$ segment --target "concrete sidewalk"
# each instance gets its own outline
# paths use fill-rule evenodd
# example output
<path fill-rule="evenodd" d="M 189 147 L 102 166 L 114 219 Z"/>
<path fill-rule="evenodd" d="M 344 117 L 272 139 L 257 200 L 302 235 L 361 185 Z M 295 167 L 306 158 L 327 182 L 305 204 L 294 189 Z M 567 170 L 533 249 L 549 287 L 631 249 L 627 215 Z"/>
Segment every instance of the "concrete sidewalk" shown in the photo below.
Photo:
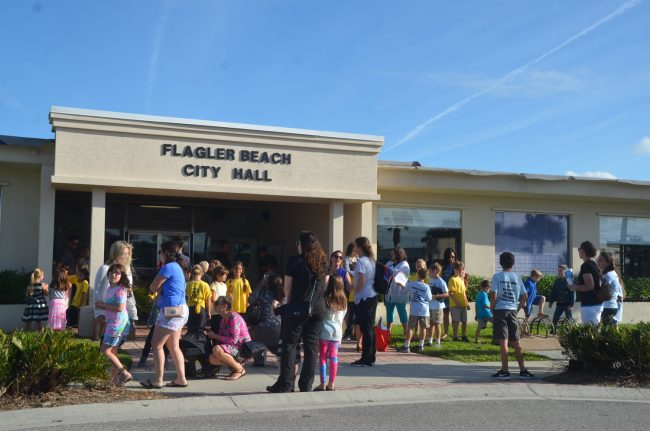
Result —
<path fill-rule="evenodd" d="M 377 352 L 377 365 L 373 367 L 353 367 L 348 364 L 360 357 L 360 353 L 355 352 L 355 343 L 343 342 L 339 354 L 339 369 L 336 385 L 337 391 L 373 388 L 432 386 L 456 383 L 475 383 L 492 381 L 490 375 L 500 369 L 500 362 L 470 364 L 412 353 L 408 354 L 399 353 L 392 349 L 387 352 Z M 277 359 L 269 353 L 267 367 L 255 367 L 250 364 L 246 366 L 247 375 L 236 381 L 223 380 L 229 373 L 229 369 L 222 369 L 221 374 L 213 378 L 198 380 L 190 380 L 188 388 L 164 388 L 160 391 L 168 396 L 180 397 L 210 395 L 224 395 L 264 393 L 266 387 L 274 383 L 278 374 Z M 527 364 L 528 369 L 540 380 L 546 376 L 561 371 L 561 363 L 555 360 L 531 362 Z M 544 347 L 555 347 L 554 341 L 541 339 L 530 341 L 537 352 L 558 358 L 558 350 L 542 351 Z M 147 370 L 132 368 L 131 372 L 138 381 L 153 377 L 151 356 L 147 363 Z M 133 354 L 135 364 L 141 350 L 142 339 L 125 344 L 124 349 Z M 165 382 L 174 379 L 175 373 L 172 369 L 165 372 Z M 140 386 L 137 382 L 131 382 L 128 387 L 138 391 Z M 516 364 L 512 364 L 513 377 L 517 378 L 518 370 Z M 319 383 L 318 371 L 316 371 L 314 387 Z"/>

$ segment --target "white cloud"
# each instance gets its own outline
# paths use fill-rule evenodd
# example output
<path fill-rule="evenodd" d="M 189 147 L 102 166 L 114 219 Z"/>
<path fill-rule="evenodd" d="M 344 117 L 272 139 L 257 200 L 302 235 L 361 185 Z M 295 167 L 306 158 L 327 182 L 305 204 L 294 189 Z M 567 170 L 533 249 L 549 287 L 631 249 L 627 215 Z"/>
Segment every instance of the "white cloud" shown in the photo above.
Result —
<path fill-rule="evenodd" d="M 610 172 L 602 171 L 587 171 L 580 173 L 570 170 L 565 172 L 565 175 L 569 176 L 578 177 L 594 178 L 607 179 L 617 179 L 617 177 Z"/>
<path fill-rule="evenodd" d="M 636 154 L 645 155 L 650 154 L 650 136 L 647 136 L 642 138 L 636 146 L 635 145 L 634 151 Z"/>
<path fill-rule="evenodd" d="M 154 87 L 157 76 L 157 71 L 160 54 L 161 54 L 164 37 L 171 4 L 169 0 L 163 1 L 163 3 L 161 12 L 155 27 L 152 50 L 152 53 L 149 64 L 145 100 L 147 113 L 151 113 L 151 109 Z"/>

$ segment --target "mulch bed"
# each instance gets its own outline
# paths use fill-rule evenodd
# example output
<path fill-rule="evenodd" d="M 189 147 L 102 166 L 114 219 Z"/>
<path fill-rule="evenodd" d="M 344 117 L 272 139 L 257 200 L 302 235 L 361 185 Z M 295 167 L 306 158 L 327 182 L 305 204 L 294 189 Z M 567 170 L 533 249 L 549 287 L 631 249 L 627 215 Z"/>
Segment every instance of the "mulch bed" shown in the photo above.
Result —
<path fill-rule="evenodd" d="M 610 386 L 632 388 L 650 388 L 650 376 L 629 376 L 607 375 L 595 375 L 574 371 L 564 371 L 564 372 L 546 377 L 544 381 L 557 384 L 584 385 Z"/>
<path fill-rule="evenodd" d="M 134 391 L 123 388 L 66 388 L 47 393 L 34 395 L 14 395 L 6 394 L 0 397 L 0 411 L 13 410 L 29 408 L 41 408 L 94 403 L 104 403 L 128 401 L 161 399 L 168 398 L 156 391 Z"/>

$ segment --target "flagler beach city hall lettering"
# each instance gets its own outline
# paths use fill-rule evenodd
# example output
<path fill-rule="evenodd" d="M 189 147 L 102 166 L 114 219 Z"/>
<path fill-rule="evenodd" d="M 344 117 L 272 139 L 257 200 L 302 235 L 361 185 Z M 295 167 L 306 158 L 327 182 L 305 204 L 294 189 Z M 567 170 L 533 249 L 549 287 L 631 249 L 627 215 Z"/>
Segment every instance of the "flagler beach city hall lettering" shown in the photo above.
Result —
<path fill-rule="evenodd" d="M 252 163 L 278 165 L 290 165 L 292 161 L 292 155 L 288 153 L 259 151 L 255 150 L 241 150 L 237 151 L 231 148 L 199 146 L 195 147 L 188 145 L 184 146 L 175 144 L 162 144 L 160 156 L 164 156 L 222 161 L 237 161 L 247 163 Z M 222 166 L 218 166 L 191 163 L 181 166 L 181 174 L 185 177 L 219 178 Z M 231 171 L 231 180 L 268 182 L 272 181 L 267 169 L 251 169 L 234 167 Z"/>

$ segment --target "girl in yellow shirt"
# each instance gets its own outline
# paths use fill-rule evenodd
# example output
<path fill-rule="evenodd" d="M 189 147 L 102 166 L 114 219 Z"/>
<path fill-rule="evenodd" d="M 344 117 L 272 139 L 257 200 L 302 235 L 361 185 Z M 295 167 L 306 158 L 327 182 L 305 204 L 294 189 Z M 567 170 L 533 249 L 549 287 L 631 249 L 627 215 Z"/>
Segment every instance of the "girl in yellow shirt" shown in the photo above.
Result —
<path fill-rule="evenodd" d="M 236 261 L 231 271 L 231 278 L 227 280 L 226 284 L 227 286 L 227 294 L 232 300 L 232 311 L 239 313 L 245 313 L 248 303 L 248 298 L 252 291 L 249 281 L 244 277 L 244 267 L 242 261 Z"/>
<path fill-rule="evenodd" d="M 201 280 L 204 274 L 203 268 L 199 265 L 194 265 L 192 269 L 190 281 L 186 285 L 186 293 L 187 301 L 190 311 L 187 325 L 188 327 L 188 332 L 196 331 L 202 329 L 210 318 L 210 303 L 212 295 L 212 291 L 207 283 Z"/>

